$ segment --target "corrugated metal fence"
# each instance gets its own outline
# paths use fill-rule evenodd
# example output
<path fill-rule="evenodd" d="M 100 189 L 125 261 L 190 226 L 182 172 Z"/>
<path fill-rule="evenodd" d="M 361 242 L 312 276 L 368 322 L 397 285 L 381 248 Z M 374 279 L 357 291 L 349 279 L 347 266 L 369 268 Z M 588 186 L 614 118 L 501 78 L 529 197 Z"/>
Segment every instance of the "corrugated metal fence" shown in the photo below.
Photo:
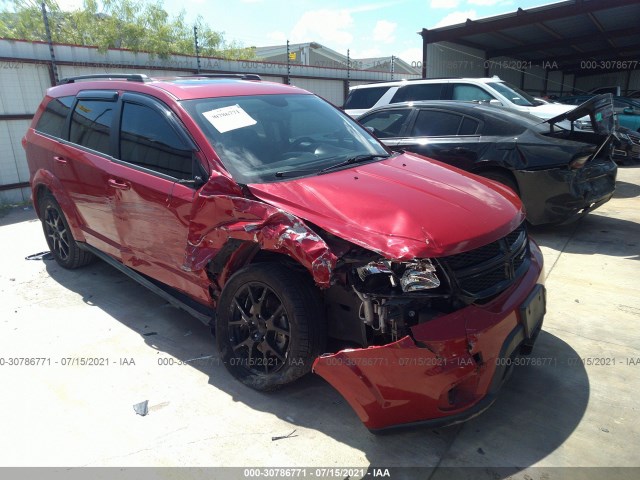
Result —
<path fill-rule="evenodd" d="M 47 88 L 54 84 L 54 77 L 47 43 L 0 39 L 0 204 L 23 202 L 31 198 L 28 187 L 29 175 L 21 140 Z M 289 69 L 286 64 L 264 62 L 238 61 L 201 57 L 201 71 L 208 73 L 257 73 L 265 80 L 285 83 L 289 77 L 290 83 L 315 93 L 336 105 L 341 106 L 348 91 L 348 81 L 354 84 L 391 80 L 391 74 L 386 72 L 351 70 L 290 64 Z M 144 73 L 150 76 L 169 76 L 196 73 L 196 57 L 177 55 L 164 59 L 145 53 L 136 53 L 125 50 L 113 50 L 103 53 L 92 47 L 54 44 L 54 48 L 59 78 L 79 75 L 101 73 Z"/>

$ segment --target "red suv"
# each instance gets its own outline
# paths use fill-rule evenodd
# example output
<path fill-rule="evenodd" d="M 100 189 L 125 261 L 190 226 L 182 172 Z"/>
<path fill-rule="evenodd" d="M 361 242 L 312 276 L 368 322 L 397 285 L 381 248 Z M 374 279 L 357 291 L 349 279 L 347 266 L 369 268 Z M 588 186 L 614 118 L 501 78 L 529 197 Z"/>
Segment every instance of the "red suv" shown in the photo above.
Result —
<path fill-rule="evenodd" d="M 24 139 L 34 200 L 50 248 L 61 267 L 78 268 L 99 257 L 214 328 L 220 355 L 231 374 L 253 389 L 268 390 L 285 385 L 313 370 L 340 391 L 371 430 L 422 422 L 432 426 L 459 422 L 489 407 L 506 376 L 511 357 L 530 351 L 542 324 L 546 304 L 541 250 L 527 237 L 521 203 L 512 191 L 496 183 L 410 153 L 393 153 L 339 109 L 312 94 L 294 87 L 261 81 L 252 75 L 199 76 L 152 80 L 143 75 L 108 75 L 70 78 L 48 91 Z"/>

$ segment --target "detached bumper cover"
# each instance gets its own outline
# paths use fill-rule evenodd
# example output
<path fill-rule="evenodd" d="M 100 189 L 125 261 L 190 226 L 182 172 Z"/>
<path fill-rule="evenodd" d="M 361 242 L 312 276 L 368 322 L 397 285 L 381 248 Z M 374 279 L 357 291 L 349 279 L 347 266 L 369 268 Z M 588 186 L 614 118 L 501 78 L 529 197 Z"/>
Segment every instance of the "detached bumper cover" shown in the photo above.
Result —
<path fill-rule="evenodd" d="M 513 172 L 517 179 L 523 201 L 527 206 L 527 220 L 533 224 L 560 223 L 577 218 L 578 214 L 583 214 L 596 208 L 609 200 L 614 193 L 617 170 L 617 166 L 613 160 L 591 160 L 582 168 L 575 170 L 571 170 L 567 168 L 556 168 L 536 171 L 524 170 L 517 170 Z"/>
<path fill-rule="evenodd" d="M 314 363 L 313 370 L 341 393 L 369 429 L 376 430 L 419 423 L 433 427 L 457 423 L 468 419 L 480 413 L 492 403 L 499 388 L 507 376 L 507 359 L 518 352 L 521 345 L 532 346 L 540 329 L 544 312 L 544 297 L 542 255 L 538 247 L 531 242 L 532 260 L 530 269 L 519 281 L 489 303 L 481 306 L 472 305 L 458 311 L 413 327 L 412 334 L 388 345 L 342 351 L 320 357 Z M 532 304 L 534 311 L 528 313 L 521 308 Z"/>

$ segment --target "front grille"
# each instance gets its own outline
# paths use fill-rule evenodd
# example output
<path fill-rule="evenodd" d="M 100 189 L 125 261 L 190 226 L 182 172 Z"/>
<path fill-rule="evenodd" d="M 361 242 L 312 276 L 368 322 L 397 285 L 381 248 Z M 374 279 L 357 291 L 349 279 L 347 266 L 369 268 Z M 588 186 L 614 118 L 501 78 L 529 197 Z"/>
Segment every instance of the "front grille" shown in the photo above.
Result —
<path fill-rule="evenodd" d="M 506 289 L 527 270 L 530 259 L 529 245 L 524 222 L 516 229 L 499 240 L 473 250 L 439 259 L 440 264 L 446 271 L 453 285 L 458 287 L 461 294 L 474 300 L 480 300 L 497 294 Z"/>

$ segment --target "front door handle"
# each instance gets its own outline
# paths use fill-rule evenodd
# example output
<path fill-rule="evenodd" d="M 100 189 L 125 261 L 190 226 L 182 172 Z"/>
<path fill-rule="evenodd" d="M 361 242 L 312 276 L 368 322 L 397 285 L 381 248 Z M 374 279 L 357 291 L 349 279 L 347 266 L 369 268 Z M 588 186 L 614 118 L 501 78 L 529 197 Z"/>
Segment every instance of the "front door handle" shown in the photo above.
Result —
<path fill-rule="evenodd" d="M 117 180 L 112 178 L 108 179 L 108 183 L 111 187 L 123 190 L 127 190 L 130 188 L 130 184 L 126 182 Z"/>
<path fill-rule="evenodd" d="M 54 156 L 53 158 L 55 162 L 59 163 L 60 164 L 67 164 L 67 160 L 63 157 L 59 156 Z"/>

